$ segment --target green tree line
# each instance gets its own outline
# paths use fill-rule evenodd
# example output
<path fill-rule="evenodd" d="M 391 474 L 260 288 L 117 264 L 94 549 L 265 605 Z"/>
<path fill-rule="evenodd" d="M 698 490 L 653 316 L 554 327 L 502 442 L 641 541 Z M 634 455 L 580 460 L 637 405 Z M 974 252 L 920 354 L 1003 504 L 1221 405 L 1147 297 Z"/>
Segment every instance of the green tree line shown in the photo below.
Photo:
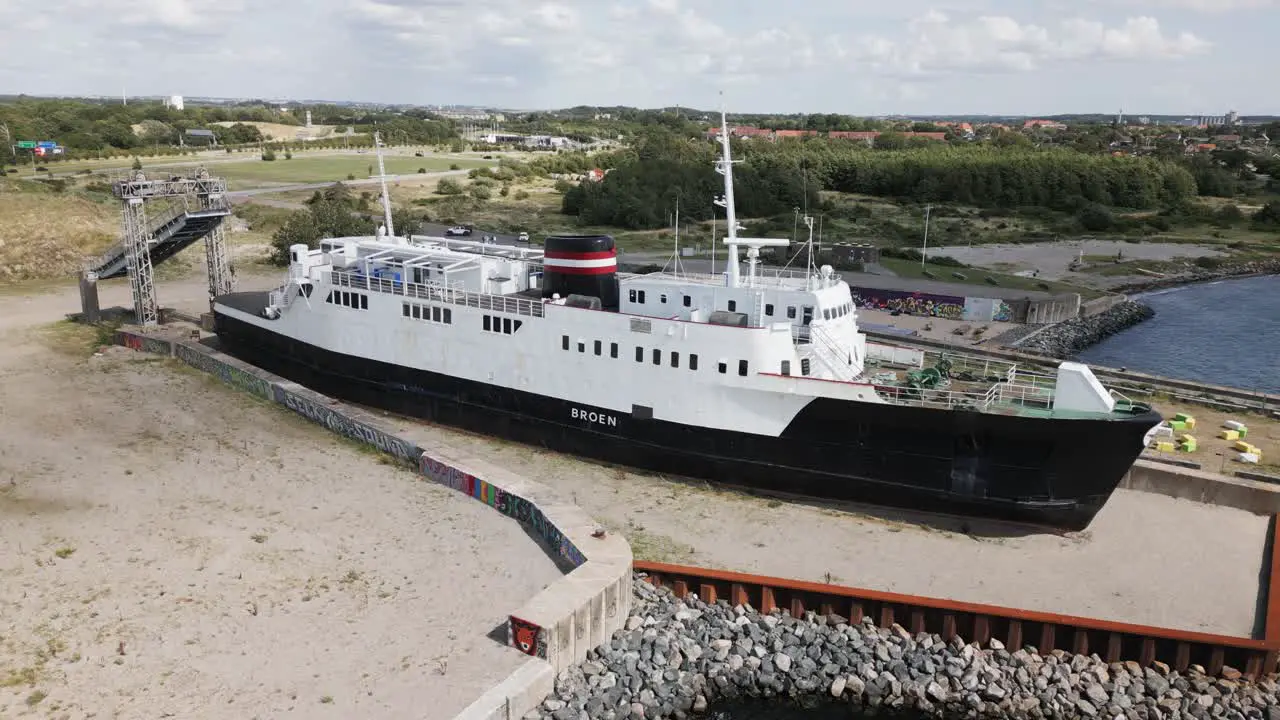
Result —
<path fill-rule="evenodd" d="M 1039 207 L 1076 211 L 1091 206 L 1145 209 L 1179 205 L 1197 194 L 1197 183 L 1191 172 L 1177 164 L 1153 159 L 1084 154 L 1066 149 L 1040 150 L 1018 147 L 955 147 L 944 145 L 896 150 L 877 150 L 846 141 L 822 139 L 799 143 L 735 142 L 735 156 L 743 161 L 735 167 L 737 207 L 743 217 L 760 217 L 785 212 L 796 206 L 816 206 L 818 190 L 863 194 L 915 202 L 950 202 L 994 208 Z M 712 167 L 718 149 L 714 144 L 663 133 L 652 133 L 640 139 L 631 152 L 612 154 L 615 167 L 600 183 L 584 182 L 565 192 L 561 210 L 584 224 L 601 224 L 633 229 L 657 228 L 669 223 L 677 198 L 681 199 L 681 214 L 696 220 L 711 218 L 711 198 L 719 194 L 722 180 Z"/>

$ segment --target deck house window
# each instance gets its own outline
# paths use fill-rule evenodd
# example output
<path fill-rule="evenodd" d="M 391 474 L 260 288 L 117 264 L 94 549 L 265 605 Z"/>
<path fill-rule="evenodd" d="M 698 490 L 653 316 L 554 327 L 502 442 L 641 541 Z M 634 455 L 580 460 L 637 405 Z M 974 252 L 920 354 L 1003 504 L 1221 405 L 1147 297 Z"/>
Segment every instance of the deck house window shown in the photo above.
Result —
<path fill-rule="evenodd" d="M 638 299 L 639 303 L 644 304 L 646 303 L 646 292 L 643 290 L 638 290 Z"/>
<path fill-rule="evenodd" d="M 570 339 L 568 335 L 562 335 L 562 349 L 566 351 L 570 349 Z"/>
<path fill-rule="evenodd" d="M 791 364 L 790 360 L 782 360 L 781 363 L 781 374 L 784 376 L 791 376 Z"/>
<path fill-rule="evenodd" d="M 727 361 L 722 360 L 718 364 L 718 370 L 720 374 L 727 374 Z"/>
<path fill-rule="evenodd" d="M 796 319 L 796 310 L 795 306 L 788 306 L 786 315 L 788 319 Z"/>
<path fill-rule="evenodd" d="M 670 364 L 672 368 L 679 368 L 679 353 L 674 351 L 670 355 Z"/>
<path fill-rule="evenodd" d="M 828 320 L 832 319 L 831 309 L 827 308 L 823 310 L 824 319 Z"/>
<path fill-rule="evenodd" d="M 774 314 L 774 304 L 765 304 L 765 315 L 772 317 Z"/>
<path fill-rule="evenodd" d="M 402 303 L 402 313 L 404 317 L 411 317 L 411 309 L 409 303 Z"/>
<path fill-rule="evenodd" d="M 442 315 L 441 308 L 433 306 L 431 309 L 432 317 L 432 322 L 441 322 Z"/>
<path fill-rule="evenodd" d="M 610 358 L 617 359 L 619 355 L 619 349 L 617 343 L 611 343 L 610 350 Z"/>
<path fill-rule="evenodd" d="M 579 340 L 577 344 L 578 352 L 585 353 L 586 348 L 585 341 Z"/>
<path fill-rule="evenodd" d="M 811 373 L 810 358 L 801 358 L 801 374 L 804 376 L 809 376 Z"/>
<path fill-rule="evenodd" d="M 414 304 L 412 308 L 412 317 L 415 319 L 421 319 L 421 312 L 422 306 Z"/>
<path fill-rule="evenodd" d="M 451 316 L 451 308 L 444 308 L 442 311 L 442 319 L 445 324 L 451 324 L 452 321 Z"/>
<path fill-rule="evenodd" d="M 692 353 L 689 357 L 688 366 L 690 370 L 698 370 L 698 355 Z"/>
<path fill-rule="evenodd" d="M 667 295 L 665 294 L 661 294 L 660 297 L 660 301 L 663 305 L 667 303 Z"/>
<path fill-rule="evenodd" d="M 484 315 L 483 318 L 483 327 L 484 331 L 492 331 L 491 323 L 492 325 L 492 316 Z"/>
<path fill-rule="evenodd" d="M 503 329 L 504 334 L 510 334 L 513 332 L 512 327 L 512 322 L 511 318 L 502 317 Z"/>
<path fill-rule="evenodd" d="M 692 299 L 691 296 L 685 295 L 683 297 L 683 307 L 691 307 L 691 303 Z"/>
<path fill-rule="evenodd" d="M 644 356 L 644 348 L 637 346 L 635 349 L 635 362 L 643 362 Z"/>
<path fill-rule="evenodd" d="M 594 355 L 598 356 L 602 355 L 602 341 L 598 340 L 594 340 Z"/>
<path fill-rule="evenodd" d="M 661 349 L 652 349 L 652 363 L 655 365 L 661 365 Z"/>
<path fill-rule="evenodd" d="M 736 311 L 736 300 L 728 300 L 727 307 L 728 311 L 732 312 Z"/>
<path fill-rule="evenodd" d="M 637 291 L 634 289 L 629 289 L 629 301 L 633 303 L 637 302 Z"/>
<path fill-rule="evenodd" d="M 368 296 L 363 294 L 359 296 L 360 302 L 360 309 L 364 310 L 368 310 Z"/>
<path fill-rule="evenodd" d="M 740 360 L 738 366 L 738 374 L 741 376 L 747 376 L 748 372 L 748 360 Z"/>

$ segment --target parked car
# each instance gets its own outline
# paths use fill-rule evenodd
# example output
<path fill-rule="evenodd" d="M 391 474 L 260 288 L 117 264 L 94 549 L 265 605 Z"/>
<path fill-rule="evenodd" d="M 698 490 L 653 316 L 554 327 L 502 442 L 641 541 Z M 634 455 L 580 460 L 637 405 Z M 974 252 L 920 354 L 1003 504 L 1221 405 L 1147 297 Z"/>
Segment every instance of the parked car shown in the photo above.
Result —
<path fill-rule="evenodd" d="M 521 232 L 518 237 L 518 241 L 524 243 L 529 243 L 530 237 L 528 232 Z"/>
<path fill-rule="evenodd" d="M 424 153 L 420 151 L 416 151 L 418 152 L 415 152 L 415 157 L 424 157 Z"/>
<path fill-rule="evenodd" d="M 446 235 L 451 236 L 470 236 L 472 233 L 472 228 L 465 226 L 456 226 L 446 229 Z"/>

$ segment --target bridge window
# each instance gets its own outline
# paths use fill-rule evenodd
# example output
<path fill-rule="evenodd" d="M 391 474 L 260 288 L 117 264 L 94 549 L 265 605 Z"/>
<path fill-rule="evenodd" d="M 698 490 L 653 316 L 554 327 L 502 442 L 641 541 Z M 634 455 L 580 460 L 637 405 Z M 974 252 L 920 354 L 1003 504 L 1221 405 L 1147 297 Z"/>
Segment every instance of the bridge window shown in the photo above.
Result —
<path fill-rule="evenodd" d="M 791 376 L 791 364 L 790 360 L 782 360 L 781 363 L 781 374 L 785 376 Z"/>
<path fill-rule="evenodd" d="M 688 364 L 689 369 L 697 371 L 698 367 L 698 354 L 690 354 Z"/>
<path fill-rule="evenodd" d="M 610 358 L 617 359 L 619 355 L 619 348 L 618 343 L 611 343 L 610 350 Z"/>
<path fill-rule="evenodd" d="M 788 306 L 786 315 L 788 319 L 796 319 L 796 310 L 795 306 Z"/>
<path fill-rule="evenodd" d="M 774 314 L 774 304 L 765 304 L 765 315 L 772 317 Z"/>
<path fill-rule="evenodd" d="M 635 349 L 635 362 L 643 362 L 644 356 L 644 348 L 637 346 Z"/>
<path fill-rule="evenodd" d="M 594 355 L 598 356 L 602 355 L 602 341 L 598 340 L 594 340 Z"/>
<path fill-rule="evenodd" d="M 562 349 L 566 351 L 570 349 L 570 339 L 568 335 L 562 335 Z"/>
<path fill-rule="evenodd" d="M 738 374 L 741 376 L 747 376 L 748 372 L 748 360 L 740 360 L 738 366 Z"/>
<path fill-rule="evenodd" d="M 673 351 L 670 355 L 670 364 L 672 368 L 679 368 L 679 353 Z"/>

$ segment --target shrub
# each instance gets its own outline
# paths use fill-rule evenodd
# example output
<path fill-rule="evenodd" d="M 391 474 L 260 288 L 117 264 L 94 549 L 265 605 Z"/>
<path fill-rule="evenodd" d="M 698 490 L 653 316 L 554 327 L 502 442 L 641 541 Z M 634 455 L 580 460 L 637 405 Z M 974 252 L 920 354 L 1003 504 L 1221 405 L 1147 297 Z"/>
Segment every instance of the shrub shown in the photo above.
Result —
<path fill-rule="evenodd" d="M 459 182 L 452 178 L 443 178 L 437 183 L 436 193 L 442 195 L 459 195 L 463 193 L 463 189 Z"/>
<path fill-rule="evenodd" d="M 470 195 L 477 200 L 489 200 L 492 196 L 492 192 L 489 186 L 476 184 L 478 185 L 472 185 L 470 189 Z"/>
<path fill-rule="evenodd" d="M 514 199 L 517 200 L 524 200 L 529 197 L 529 193 L 522 189 L 515 192 Z"/>
<path fill-rule="evenodd" d="M 275 151 L 269 148 L 262 152 L 261 159 L 264 161 L 275 161 L 276 159 Z"/>
<path fill-rule="evenodd" d="M 1077 214 L 1077 219 L 1085 230 L 1097 232 L 1111 229 L 1115 222 L 1114 216 L 1108 208 L 1100 204 L 1095 203 L 1082 208 Z"/>
<path fill-rule="evenodd" d="M 417 169 L 417 173 L 420 174 L 424 174 L 428 171 L 424 168 L 421 167 Z"/>
<path fill-rule="evenodd" d="M 453 171 L 459 170 L 461 169 L 459 164 L 457 163 L 451 163 L 449 169 Z"/>

